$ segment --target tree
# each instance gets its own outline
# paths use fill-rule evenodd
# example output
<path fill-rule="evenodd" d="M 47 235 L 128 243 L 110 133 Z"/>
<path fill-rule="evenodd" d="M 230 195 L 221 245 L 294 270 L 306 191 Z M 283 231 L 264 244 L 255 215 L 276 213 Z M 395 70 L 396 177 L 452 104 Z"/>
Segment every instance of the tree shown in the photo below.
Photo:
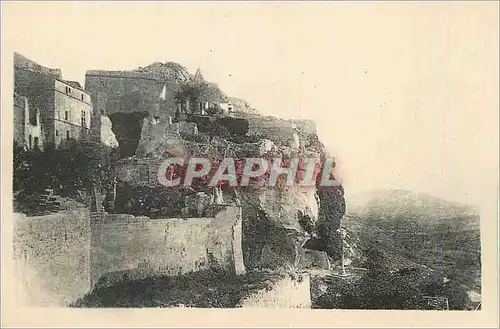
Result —
<path fill-rule="evenodd" d="M 348 309 L 421 309 L 421 301 L 424 294 L 421 288 L 419 277 L 420 273 L 417 271 L 398 271 L 394 273 L 378 271 L 370 271 L 354 285 L 342 291 L 341 302 L 341 308 Z"/>
<path fill-rule="evenodd" d="M 87 201 L 80 198 L 82 194 L 89 191 L 92 187 L 96 186 L 101 189 L 108 189 L 114 181 L 114 164 L 117 157 L 117 150 L 102 144 L 89 145 L 74 140 L 67 143 L 64 148 L 55 148 L 54 145 L 46 144 L 43 151 L 39 150 L 24 150 L 18 147 L 14 151 L 14 171 L 13 175 L 14 181 L 14 193 L 18 196 L 18 200 L 28 199 L 31 195 L 43 192 L 46 188 L 53 188 L 54 192 L 62 196 L 70 197 L 82 202 Z"/>
<path fill-rule="evenodd" d="M 180 90 L 176 92 L 174 98 L 176 102 L 183 104 L 187 101 L 191 104 L 198 104 L 200 101 L 202 96 L 208 91 L 209 85 L 204 79 L 199 68 L 194 76 L 194 77 L 185 82 L 180 85 Z M 195 107 L 191 106 L 190 107 L 191 114 L 194 111 Z"/>

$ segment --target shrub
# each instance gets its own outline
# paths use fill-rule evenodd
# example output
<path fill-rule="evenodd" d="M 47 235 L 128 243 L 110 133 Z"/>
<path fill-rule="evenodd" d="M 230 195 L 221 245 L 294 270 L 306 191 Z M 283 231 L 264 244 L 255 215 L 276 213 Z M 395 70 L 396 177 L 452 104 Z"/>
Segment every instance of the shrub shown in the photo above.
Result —
<path fill-rule="evenodd" d="M 52 188 L 56 194 L 66 197 L 70 197 L 78 200 L 83 191 L 89 191 L 94 185 L 105 190 L 113 184 L 114 174 L 114 165 L 117 155 L 117 151 L 102 144 L 97 144 L 90 147 L 77 141 L 67 144 L 67 148 L 61 149 L 56 148 L 52 145 L 45 145 L 45 150 L 25 150 L 18 148 L 14 149 L 13 191 L 22 201 L 23 197 L 42 192 L 47 188 Z"/>
<path fill-rule="evenodd" d="M 246 135 L 249 129 L 249 124 L 248 120 L 243 118 L 223 117 L 224 118 L 219 118 L 215 121 L 217 125 L 225 127 L 229 133 L 229 134 L 233 135 L 237 135 L 244 136 Z"/>

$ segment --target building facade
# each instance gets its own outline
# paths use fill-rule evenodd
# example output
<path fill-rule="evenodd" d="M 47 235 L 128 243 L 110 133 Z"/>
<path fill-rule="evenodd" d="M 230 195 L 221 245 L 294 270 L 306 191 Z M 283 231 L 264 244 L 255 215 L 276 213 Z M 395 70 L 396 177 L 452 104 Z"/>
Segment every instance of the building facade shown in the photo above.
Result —
<path fill-rule="evenodd" d="M 53 132 L 50 136 L 51 140 L 57 145 L 61 145 L 66 141 L 71 139 L 80 140 L 88 139 L 90 135 L 90 126 L 92 114 L 92 102 L 89 94 L 82 89 L 59 80 L 55 80 L 54 87 L 54 119 Z"/>
<path fill-rule="evenodd" d="M 90 95 L 76 82 L 63 80 L 59 70 L 45 68 L 37 64 L 18 54 L 14 54 L 14 91 L 19 94 L 25 96 L 29 100 L 29 104 L 38 110 L 39 114 L 42 136 L 45 144 L 52 143 L 56 146 L 61 146 L 71 140 L 81 140 L 90 138 L 90 127 L 93 109 Z"/>

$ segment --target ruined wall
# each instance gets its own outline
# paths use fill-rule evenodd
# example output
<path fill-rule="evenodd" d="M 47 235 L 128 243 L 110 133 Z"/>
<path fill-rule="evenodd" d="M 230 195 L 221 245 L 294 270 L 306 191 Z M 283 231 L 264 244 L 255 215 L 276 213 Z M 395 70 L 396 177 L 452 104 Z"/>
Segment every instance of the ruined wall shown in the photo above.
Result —
<path fill-rule="evenodd" d="M 132 112 L 128 113 L 120 112 L 116 112 L 109 115 L 109 118 L 112 123 L 112 130 L 119 144 L 120 157 L 130 157 L 135 155 L 141 136 L 142 126 L 144 118 L 148 117 L 148 112 L 144 111 L 140 112 Z"/>
<path fill-rule="evenodd" d="M 287 143 L 289 139 L 293 136 L 294 131 L 293 126 L 291 121 L 277 118 L 273 117 L 267 117 L 258 116 L 254 117 L 247 118 L 249 124 L 249 128 L 248 135 L 263 135 L 265 139 L 269 139 L 276 143 L 282 144 Z"/>
<path fill-rule="evenodd" d="M 51 75 L 41 73 L 37 71 L 33 71 L 23 67 L 16 67 L 14 69 L 14 92 L 28 98 L 30 108 L 39 110 L 44 135 L 42 140 L 49 141 L 54 141 L 54 108 L 55 94 L 54 90 L 55 82 L 55 77 Z"/>
<path fill-rule="evenodd" d="M 112 130 L 112 123 L 110 119 L 106 116 L 102 115 L 100 115 L 100 141 L 104 144 L 110 147 L 114 148 L 119 146 L 118 142 L 115 135 Z"/>
<path fill-rule="evenodd" d="M 87 293 L 90 288 L 90 264 L 89 260 L 90 244 L 90 215 L 87 209 L 77 209 L 79 210 L 66 211 L 44 216 L 30 217 L 20 214 L 14 214 L 14 258 L 17 270 L 18 285 L 21 289 L 20 294 L 24 295 L 22 299 L 29 305 L 36 306 L 65 306 Z"/>
<path fill-rule="evenodd" d="M 62 78 L 62 74 L 60 69 L 54 69 L 45 67 L 22 55 L 18 53 L 14 53 L 14 66 L 17 67 L 39 72 L 45 74 L 54 76 L 56 78 Z"/>
<path fill-rule="evenodd" d="M 25 131 L 26 117 L 27 117 L 26 113 L 28 110 L 28 101 L 26 97 L 21 96 L 14 93 L 13 122 L 13 140 L 15 144 L 16 142 L 19 146 L 23 146 L 26 144 L 25 137 L 26 132 Z"/>
<path fill-rule="evenodd" d="M 158 114 L 158 100 L 165 85 L 165 99 L 162 103 L 162 111 L 167 111 L 173 116 L 177 107 L 174 98 L 175 93 L 180 87 L 179 82 L 161 80 L 153 77 L 149 74 L 144 72 L 110 71 L 99 71 L 93 70 L 86 73 L 85 88 L 92 96 L 93 103 L 97 103 L 97 97 L 99 93 L 105 94 L 107 99 L 106 109 L 108 114 L 119 112 L 127 112 L 145 111 L 151 114 Z"/>
<path fill-rule="evenodd" d="M 312 305 L 310 291 L 310 278 L 308 274 L 293 275 L 289 275 L 275 283 L 268 289 L 264 289 L 252 294 L 241 301 L 238 306 L 241 307 L 255 307 L 296 308 L 311 308 Z"/>
<path fill-rule="evenodd" d="M 197 218 L 181 219 L 177 218 L 163 219 L 151 219 L 147 217 L 135 217 L 131 215 L 102 215 L 92 218 L 92 247 L 91 252 L 92 284 L 106 285 L 126 279 L 134 279 L 159 275 L 177 275 L 214 267 L 222 268 L 233 272 L 242 273 L 241 241 L 235 238 L 235 233 L 241 232 L 241 209 L 237 207 L 228 207 L 213 218 Z"/>
<path fill-rule="evenodd" d="M 248 135 L 262 135 L 266 138 L 279 143 L 288 143 L 292 137 L 297 128 L 300 137 L 304 137 L 308 135 L 317 133 L 316 125 L 313 120 L 299 119 L 294 120 L 290 119 L 283 119 L 270 116 L 253 116 L 245 118 L 249 121 L 249 128 Z"/>

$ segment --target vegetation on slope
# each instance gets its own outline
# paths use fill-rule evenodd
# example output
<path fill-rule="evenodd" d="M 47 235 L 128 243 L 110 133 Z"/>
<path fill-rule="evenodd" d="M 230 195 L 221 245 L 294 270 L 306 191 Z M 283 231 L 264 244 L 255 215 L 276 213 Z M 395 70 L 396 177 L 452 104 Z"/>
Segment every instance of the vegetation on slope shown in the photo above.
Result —
<path fill-rule="evenodd" d="M 414 195 L 408 192 L 397 191 L 396 193 L 383 193 L 384 197 L 373 200 L 363 212 L 347 215 L 344 221 L 344 226 L 351 235 L 355 235 L 366 258 L 363 266 L 369 269 L 368 273 L 355 283 L 344 281 L 330 284 L 330 290 L 315 301 L 315 307 L 322 308 L 385 309 L 418 309 L 427 307 L 421 303 L 424 296 L 448 298 L 450 309 L 462 310 L 472 307 L 467 294 L 471 290 L 481 292 L 481 268 L 479 219 L 469 207 L 425 196 Z"/>
<path fill-rule="evenodd" d="M 242 276 L 237 276 L 220 271 L 212 270 L 207 270 L 174 277 L 167 276 L 123 282 L 109 287 L 97 288 L 89 294 L 74 303 L 73 307 L 91 308 L 96 307 L 118 307 L 123 308 L 154 307 L 176 307 L 181 306 L 203 308 L 234 308 L 245 297 L 251 293 L 259 290 L 269 288 L 284 275 L 274 272 L 254 271 Z"/>
<path fill-rule="evenodd" d="M 19 147 L 14 147 L 13 162 L 13 190 L 16 201 L 14 205 L 17 211 L 30 213 L 30 207 L 35 206 L 28 201 L 31 196 L 42 192 L 48 188 L 53 189 L 55 194 L 71 198 L 83 203 L 87 203 L 87 198 L 93 186 L 104 189 L 109 188 L 112 184 L 115 160 L 117 155 L 114 150 L 102 144 L 91 144 L 70 140 L 64 148 L 56 148 L 52 145 L 45 145 L 44 150 L 25 150 Z"/>

